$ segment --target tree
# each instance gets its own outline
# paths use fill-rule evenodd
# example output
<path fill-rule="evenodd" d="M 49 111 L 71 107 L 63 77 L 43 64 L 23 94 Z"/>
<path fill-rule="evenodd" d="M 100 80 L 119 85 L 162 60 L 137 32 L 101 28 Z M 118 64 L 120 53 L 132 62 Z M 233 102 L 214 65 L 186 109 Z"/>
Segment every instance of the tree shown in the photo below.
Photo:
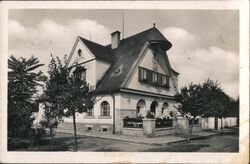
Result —
<path fill-rule="evenodd" d="M 81 76 L 76 76 L 72 75 L 71 70 L 74 69 L 78 69 L 82 67 L 77 64 L 69 67 L 66 62 L 66 56 L 64 59 L 64 63 L 61 62 L 59 58 L 58 57 L 56 62 L 54 59 L 54 65 L 50 71 L 53 72 L 53 76 L 51 76 L 50 75 L 51 84 L 46 89 L 45 94 L 47 93 L 49 101 L 49 103 L 56 107 L 57 113 L 63 113 L 63 116 L 68 117 L 73 117 L 74 136 L 75 150 L 76 152 L 77 150 L 77 144 L 76 123 L 75 121 L 76 117 L 76 113 L 81 113 L 86 112 L 88 108 L 92 108 L 95 103 L 96 99 L 94 95 L 93 90 L 90 89 L 89 84 L 85 81 L 86 80 L 81 78 Z M 54 76 L 57 77 L 53 80 L 51 79 L 55 77 Z"/>
<path fill-rule="evenodd" d="M 44 92 L 40 99 L 43 103 L 45 109 L 43 114 L 43 118 L 40 122 L 41 125 L 46 128 L 49 128 L 51 137 L 53 139 L 55 129 L 56 129 L 59 122 L 63 120 L 63 112 L 64 111 L 59 108 L 58 96 L 62 95 L 63 87 L 64 83 L 67 83 L 66 78 L 62 76 L 61 71 L 60 73 L 61 68 L 59 67 L 62 65 L 58 65 L 56 61 L 53 57 L 51 54 L 52 58 L 50 62 L 48 72 L 48 76 L 45 83 L 46 84 Z"/>
<path fill-rule="evenodd" d="M 8 118 L 8 138 L 19 138 L 26 137 L 29 135 L 33 122 L 34 118 L 32 117 L 34 109 L 36 108 L 36 104 L 34 100 L 34 97 L 37 92 L 37 86 L 42 85 L 38 83 L 43 79 L 42 71 L 36 72 L 35 70 L 44 64 L 39 64 L 39 60 L 33 56 L 27 59 L 22 57 L 18 59 L 11 55 L 8 61 Z"/>
<path fill-rule="evenodd" d="M 194 119 L 198 116 L 212 116 L 220 118 L 226 117 L 228 112 L 228 108 L 229 98 L 220 87 L 218 83 L 219 82 L 215 82 L 212 80 L 208 79 L 202 84 L 189 84 L 189 86 L 182 87 L 180 93 L 176 94 L 175 97 L 176 100 L 182 104 L 179 108 L 180 113 L 183 113 L 183 115 L 189 115 L 193 116 L 192 123 L 189 130 L 188 141 L 189 143 L 192 133 L 193 126 L 194 122 Z M 222 127 L 223 127 L 223 123 L 221 122 Z"/>
<path fill-rule="evenodd" d="M 221 132 L 223 132 L 223 118 L 229 116 L 230 111 L 229 107 L 230 99 L 228 95 L 223 91 L 218 82 L 215 82 L 209 79 L 208 79 L 203 83 L 202 90 L 202 96 L 205 97 L 206 97 L 207 101 L 205 105 L 209 108 L 204 108 L 203 115 L 208 116 L 213 116 L 221 119 Z"/>
<path fill-rule="evenodd" d="M 193 116 L 191 125 L 189 128 L 189 134 L 187 138 L 187 140 L 189 143 L 192 135 L 192 131 L 194 124 L 195 117 L 201 114 L 202 106 L 202 101 L 205 101 L 200 97 L 201 89 L 202 89 L 200 84 L 197 85 L 192 83 L 182 88 L 181 89 L 180 93 L 179 93 L 175 95 L 175 99 L 181 104 L 178 109 L 182 115 L 186 116 L 190 115 Z M 188 118 L 191 119 L 191 117 Z"/>

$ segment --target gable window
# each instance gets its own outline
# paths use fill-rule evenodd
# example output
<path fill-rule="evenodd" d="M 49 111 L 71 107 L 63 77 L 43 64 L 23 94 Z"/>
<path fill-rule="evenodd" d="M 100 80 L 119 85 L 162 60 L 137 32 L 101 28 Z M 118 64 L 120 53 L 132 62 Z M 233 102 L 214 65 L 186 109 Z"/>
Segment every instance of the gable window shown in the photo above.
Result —
<path fill-rule="evenodd" d="M 169 88 L 169 76 L 159 73 L 155 71 L 146 69 L 147 68 L 139 67 L 139 80 L 140 82 L 144 82 L 149 84 L 162 87 Z"/>
<path fill-rule="evenodd" d="M 79 57 L 83 56 L 82 55 L 82 50 L 80 49 L 79 48 L 78 52 L 77 52 Z"/>
<path fill-rule="evenodd" d="M 74 74 L 74 78 L 76 81 L 79 80 L 86 80 L 86 69 L 85 68 L 81 66 L 77 66 L 73 73 Z"/>
<path fill-rule="evenodd" d="M 105 101 L 101 103 L 101 116 L 110 116 L 110 106 L 108 102 L 106 101 Z"/>
<path fill-rule="evenodd" d="M 86 112 L 86 116 L 93 116 L 94 115 L 94 111 L 93 108 L 88 108 Z"/>

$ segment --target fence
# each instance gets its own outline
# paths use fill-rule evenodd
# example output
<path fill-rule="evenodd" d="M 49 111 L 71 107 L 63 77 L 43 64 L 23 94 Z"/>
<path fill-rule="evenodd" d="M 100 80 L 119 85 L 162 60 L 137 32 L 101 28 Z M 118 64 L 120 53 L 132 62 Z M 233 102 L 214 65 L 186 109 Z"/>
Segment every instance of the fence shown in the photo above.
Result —
<path fill-rule="evenodd" d="M 161 128 L 172 127 L 173 125 L 173 120 L 172 119 L 162 118 L 164 119 L 157 118 L 156 121 L 156 128 Z"/>
<path fill-rule="evenodd" d="M 124 118 L 123 121 L 123 127 L 128 128 L 142 128 L 143 125 L 142 118 Z"/>

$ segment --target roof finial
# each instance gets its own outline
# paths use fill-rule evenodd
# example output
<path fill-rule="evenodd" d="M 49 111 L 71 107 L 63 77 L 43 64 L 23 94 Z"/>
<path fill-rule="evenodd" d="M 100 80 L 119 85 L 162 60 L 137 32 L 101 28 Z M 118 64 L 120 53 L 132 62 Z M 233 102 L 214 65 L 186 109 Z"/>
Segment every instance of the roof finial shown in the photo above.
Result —
<path fill-rule="evenodd" d="M 153 23 L 153 27 L 155 28 L 156 24 L 157 23 Z"/>

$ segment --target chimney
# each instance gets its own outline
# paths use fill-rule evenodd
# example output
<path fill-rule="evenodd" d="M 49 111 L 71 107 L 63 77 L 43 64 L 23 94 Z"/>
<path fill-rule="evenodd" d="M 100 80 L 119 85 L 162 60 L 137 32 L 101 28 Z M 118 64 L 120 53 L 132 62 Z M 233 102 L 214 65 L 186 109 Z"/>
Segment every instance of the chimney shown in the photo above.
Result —
<path fill-rule="evenodd" d="M 120 31 L 116 31 L 112 33 L 111 34 L 111 48 L 113 49 L 118 48 L 118 47 L 120 43 Z"/>

